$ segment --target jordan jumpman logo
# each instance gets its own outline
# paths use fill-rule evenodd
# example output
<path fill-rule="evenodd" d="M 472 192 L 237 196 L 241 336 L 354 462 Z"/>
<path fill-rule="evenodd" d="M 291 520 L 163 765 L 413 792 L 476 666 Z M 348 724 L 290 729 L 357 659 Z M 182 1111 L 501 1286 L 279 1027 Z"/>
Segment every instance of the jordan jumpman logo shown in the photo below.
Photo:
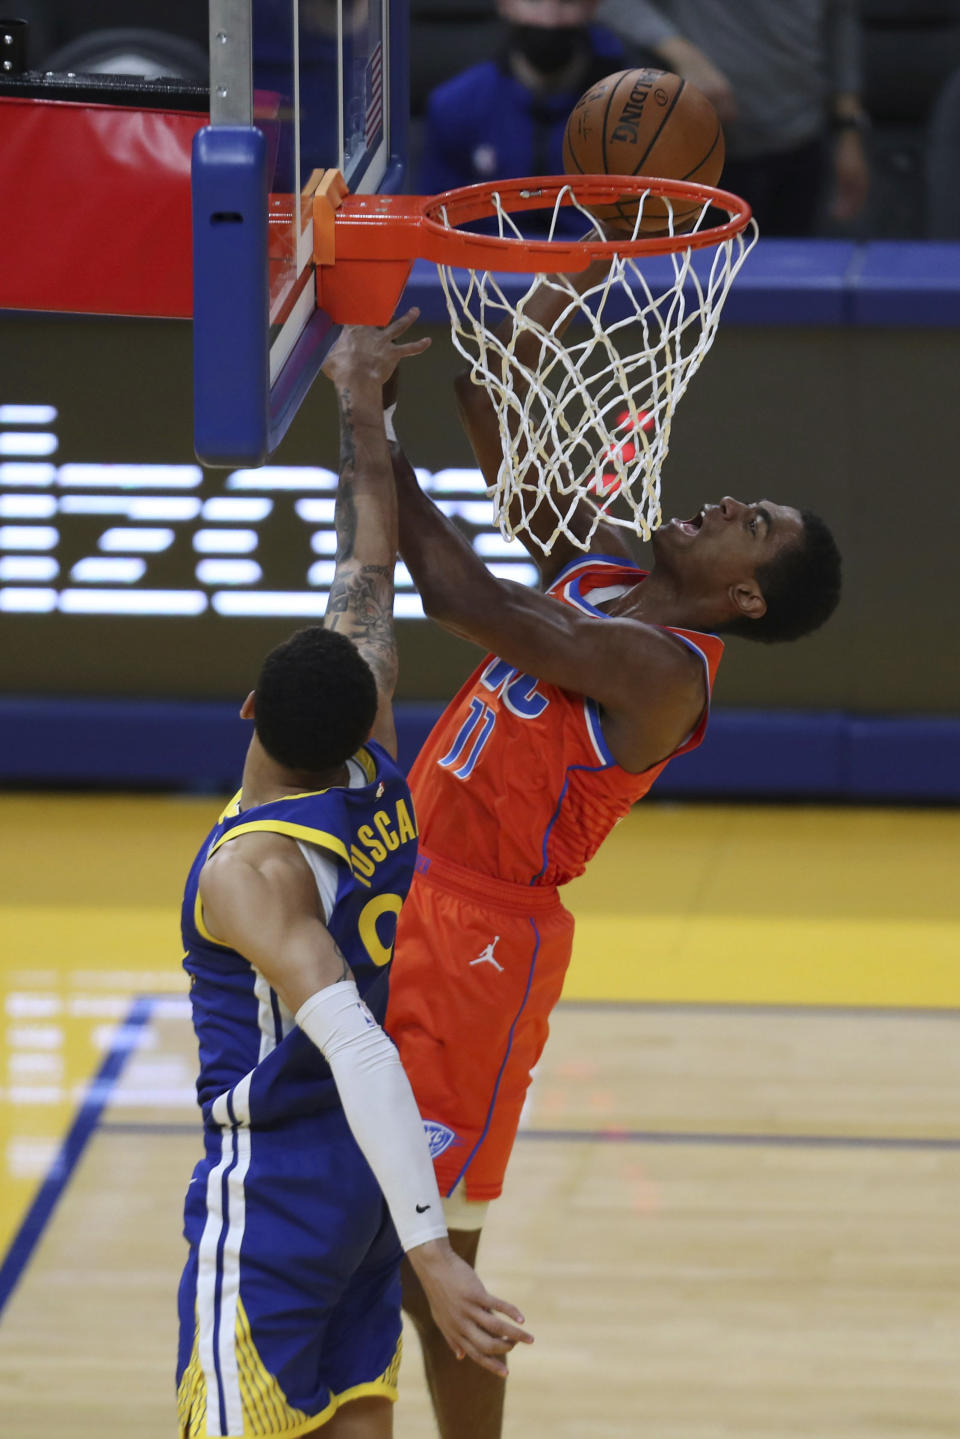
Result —
<path fill-rule="evenodd" d="M 485 948 L 477 958 L 470 962 L 470 967 L 484 963 L 488 963 L 494 966 L 499 972 L 503 972 L 503 967 L 496 959 L 494 955 L 495 946 L 501 936 L 497 935 Z"/>

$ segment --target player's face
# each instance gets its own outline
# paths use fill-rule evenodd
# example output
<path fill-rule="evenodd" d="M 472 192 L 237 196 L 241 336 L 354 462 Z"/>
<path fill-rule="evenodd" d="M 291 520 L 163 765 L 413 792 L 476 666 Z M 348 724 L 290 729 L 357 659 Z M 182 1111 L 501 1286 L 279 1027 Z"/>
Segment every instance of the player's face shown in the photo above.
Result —
<path fill-rule="evenodd" d="M 597 6 L 597 0 L 498 0 L 497 9 L 502 18 L 516 24 L 563 28 L 588 24 Z"/>
<path fill-rule="evenodd" d="M 709 572 L 712 579 L 721 584 L 733 583 L 745 576 L 753 576 L 758 568 L 772 560 L 783 546 L 800 540 L 804 531 L 799 510 L 766 500 L 747 503 L 728 496 L 714 504 L 707 504 L 688 520 L 672 519 L 655 532 L 653 539 L 655 554 L 687 572 Z"/>

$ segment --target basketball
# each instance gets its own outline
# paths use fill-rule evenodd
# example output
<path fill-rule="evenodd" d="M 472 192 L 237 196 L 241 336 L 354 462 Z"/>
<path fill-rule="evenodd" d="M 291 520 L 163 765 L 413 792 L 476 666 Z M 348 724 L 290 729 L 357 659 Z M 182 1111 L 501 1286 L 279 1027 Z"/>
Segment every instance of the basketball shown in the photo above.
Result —
<path fill-rule="evenodd" d="M 712 103 L 694 86 L 673 73 L 647 68 L 616 72 L 594 84 L 580 99 L 568 119 L 563 142 L 563 163 L 566 174 L 618 174 L 641 175 L 717 185 L 726 155 L 722 127 Z M 617 231 L 632 235 L 640 200 L 625 196 L 619 203 L 590 207 L 598 219 Z M 662 234 L 668 231 L 669 213 L 666 200 L 651 195 L 644 203 L 638 234 Z M 699 202 L 672 202 L 674 230 L 682 231 L 693 226 L 702 207 Z"/>

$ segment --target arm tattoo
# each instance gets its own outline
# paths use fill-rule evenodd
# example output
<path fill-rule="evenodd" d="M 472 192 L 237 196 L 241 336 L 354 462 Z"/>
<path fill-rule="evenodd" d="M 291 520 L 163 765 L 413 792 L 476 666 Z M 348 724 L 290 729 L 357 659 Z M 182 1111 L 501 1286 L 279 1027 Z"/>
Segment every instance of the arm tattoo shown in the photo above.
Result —
<path fill-rule="evenodd" d="M 340 461 L 340 477 L 335 508 L 335 524 L 337 535 L 336 562 L 352 558 L 356 537 L 357 518 L 353 489 L 356 454 L 352 402 L 349 390 L 344 390 L 340 395 L 340 426 L 341 438 Z"/>
<path fill-rule="evenodd" d="M 355 559 L 358 522 L 355 491 L 357 450 L 351 390 L 345 388 L 338 396 L 341 440 L 340 473 L 334 517 L 337 536 L 336 567 L 324 622 L 327 628 L 343 633 L 354 642 L 373 672 L 379 693 L 391 694 L 396 683 L 397 661 L 393 622 L 393 565 L 361 564 Z"/>
<path fill-rule="evenodd" d="M 393 567 L 365 565 L 348 574 L 336 576 L 330 593 L 325 622 L 328 628 L 347 634 L 354 642 L 373 671 L 379 688 L 392 688 L 396 676 L 397 662 L 393 620 Z"/>

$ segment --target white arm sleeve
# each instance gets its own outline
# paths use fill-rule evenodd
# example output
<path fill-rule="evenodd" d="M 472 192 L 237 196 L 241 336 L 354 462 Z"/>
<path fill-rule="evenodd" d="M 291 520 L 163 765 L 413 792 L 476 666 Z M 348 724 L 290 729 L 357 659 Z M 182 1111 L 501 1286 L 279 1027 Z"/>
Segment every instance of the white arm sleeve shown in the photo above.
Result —
<path fill-rule="evenodd" d="M 422 1122 L 411 1088 L 395 1046 L 363 1003 L 353 980 L 343 980 L 320 990 L 303 1003 L 296 1015 L 297 1024 L 324 1055 L 329 1064 L 349 1126 L 383 1192 L 404 1251 L 447 1234 L 441 1202 Z"/>

